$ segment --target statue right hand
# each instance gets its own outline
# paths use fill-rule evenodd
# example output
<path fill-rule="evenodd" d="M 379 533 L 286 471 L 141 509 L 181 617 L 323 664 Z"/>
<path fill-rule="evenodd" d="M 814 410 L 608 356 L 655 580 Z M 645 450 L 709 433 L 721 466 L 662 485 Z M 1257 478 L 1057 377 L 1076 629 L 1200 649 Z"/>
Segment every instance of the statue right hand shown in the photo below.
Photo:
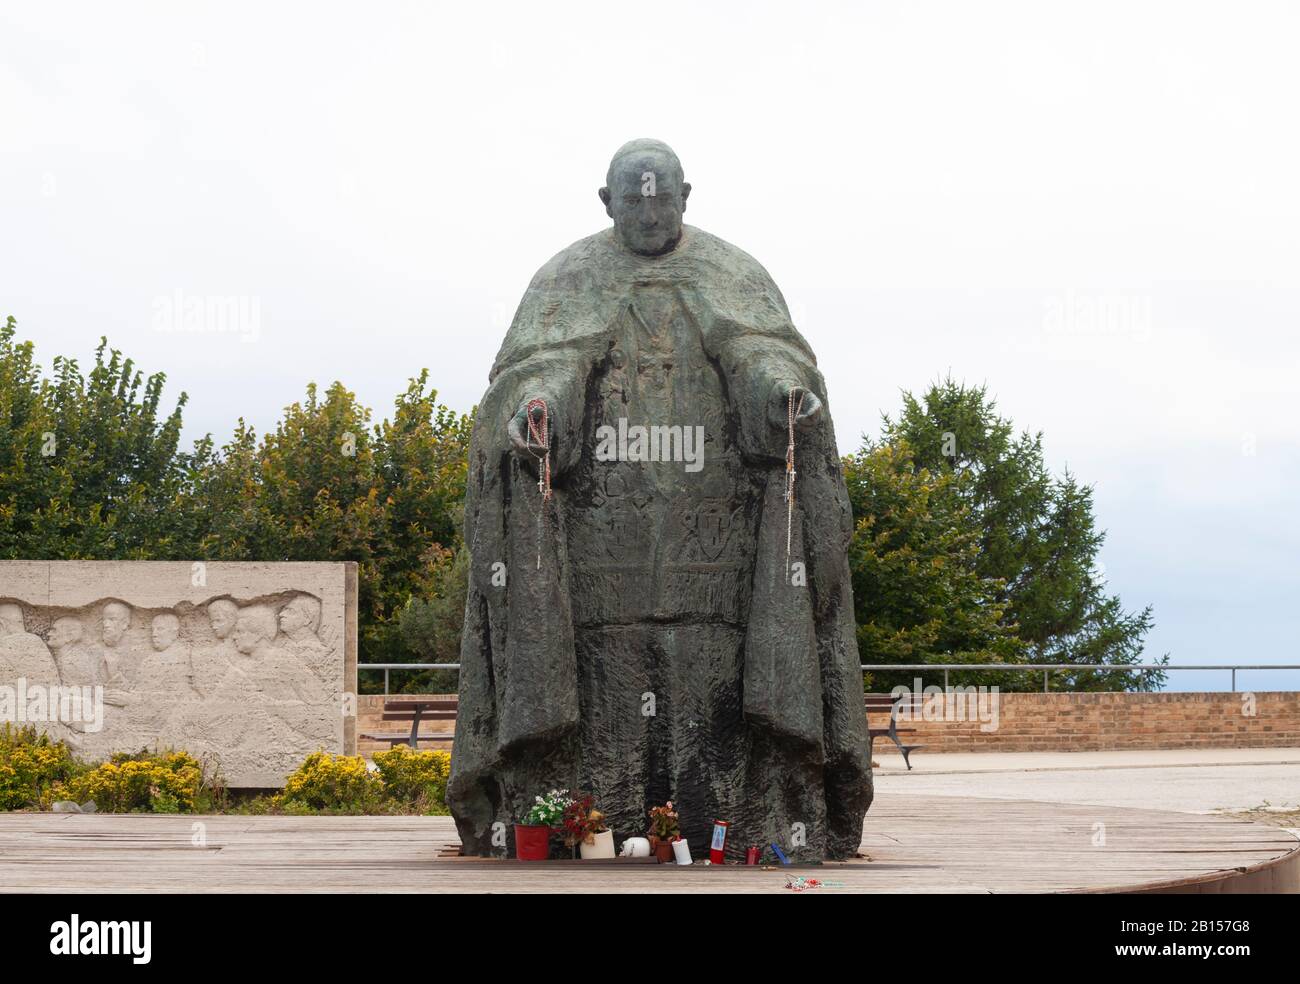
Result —
<path fill-rule="evenodd" d="M 554 452 L 554 420 L 547 417 L 546 447 L 539 446 L 535 437 L 530 444 L 530 430 L 528 420 L 528 401 L 524 401 L 508 422 L 507 431 L 514 451 L 529 460 L 535 460 L 543 456 L 548 448 Z M 533 414 L 534 430 L 540 429 L 542 421 L 541 408 L 535 408 Z"/>

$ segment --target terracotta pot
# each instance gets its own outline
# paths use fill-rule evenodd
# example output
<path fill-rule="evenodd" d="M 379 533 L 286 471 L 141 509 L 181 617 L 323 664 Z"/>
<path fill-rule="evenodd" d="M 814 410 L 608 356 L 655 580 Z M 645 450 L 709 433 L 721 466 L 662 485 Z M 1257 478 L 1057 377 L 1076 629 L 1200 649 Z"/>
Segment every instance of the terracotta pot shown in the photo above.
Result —
<path fill-rule="evenodd" d="M 611 858 L 615 857 L 614 839 L 612 831 L 607 830 L 603 832 L 594 834 L 594 843 L 590 844 L 583 842 L 579 844 L 581 859 L 592 859 Z"/>
<path fill-rule="evenodd" d="M 518 860 L 527 861 L 546 861 L 549 856 L 549 842 L 551 831 L 550 826 L 540 826 L 515 824 L 516 856 Z"/>
<path fill-rule="evenodd" d="M 654 852 L 656 857 L 660 863 L 673 863 L 674 857 L 672 842 L 664 839 L 656 839 L 654 848 Z"/>

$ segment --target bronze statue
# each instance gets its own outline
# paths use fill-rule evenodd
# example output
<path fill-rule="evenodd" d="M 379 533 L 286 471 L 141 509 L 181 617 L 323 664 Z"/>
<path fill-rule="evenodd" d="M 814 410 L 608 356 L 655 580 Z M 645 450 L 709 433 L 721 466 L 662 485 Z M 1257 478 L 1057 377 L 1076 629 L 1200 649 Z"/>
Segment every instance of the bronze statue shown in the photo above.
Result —
<path fill-rule="evenodd" d="M 730 821 L 729 854 L 774 842 L 795 861 L 851 856 L 859 845 L 872 787 L 846 550 L 853 523 L 820 373 L 774 282 L 745 252 L 681 221 L 691 189 L 673 150 L 659 141 L 636 140 L 616 152 L 599 195 L 615 225 L 559 252 L 532 279 L 491 371 L 473 433 L 465 523 L 472 564 L 463 641 L 460 701 L 448 798 L 466 854 L 502 854 L 503 836 L 538 795 L 554 787 L 592 791 L 618 838 L 645 833 L 647 807 L 672 799 L 694 852 L 703 854 L 714 818 Z"/>

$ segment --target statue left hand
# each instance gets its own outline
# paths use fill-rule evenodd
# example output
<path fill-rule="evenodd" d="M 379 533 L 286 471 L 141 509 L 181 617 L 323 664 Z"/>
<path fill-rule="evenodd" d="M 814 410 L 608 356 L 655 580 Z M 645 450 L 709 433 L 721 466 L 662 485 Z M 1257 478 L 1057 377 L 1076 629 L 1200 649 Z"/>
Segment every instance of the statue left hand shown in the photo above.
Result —
<path fill-rule="evenodd" d="M 788 427 L 789 403 L 792 390 L 795 407 L 799 409 L 795 419 L 795 427 L 801 430 L 807 430 L 819 421 L 822 408 L 822 401 L 809 388 L 787 381 L 777 382 L 769 401 L 768 410 L 769 418 L 775 425 L 784 430 Z"/>

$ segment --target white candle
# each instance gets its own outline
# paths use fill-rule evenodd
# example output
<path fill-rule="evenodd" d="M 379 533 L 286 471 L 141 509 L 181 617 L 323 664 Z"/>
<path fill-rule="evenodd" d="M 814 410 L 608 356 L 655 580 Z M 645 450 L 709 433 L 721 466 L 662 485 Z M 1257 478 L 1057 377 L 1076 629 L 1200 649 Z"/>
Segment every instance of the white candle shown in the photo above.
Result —
<path fill-rule="evenodd" d="M 675 858 L 678 865 L 690 865 L 692 862 L 687 840 L 683 838 L 673 842 L 672 841 Z"/>

